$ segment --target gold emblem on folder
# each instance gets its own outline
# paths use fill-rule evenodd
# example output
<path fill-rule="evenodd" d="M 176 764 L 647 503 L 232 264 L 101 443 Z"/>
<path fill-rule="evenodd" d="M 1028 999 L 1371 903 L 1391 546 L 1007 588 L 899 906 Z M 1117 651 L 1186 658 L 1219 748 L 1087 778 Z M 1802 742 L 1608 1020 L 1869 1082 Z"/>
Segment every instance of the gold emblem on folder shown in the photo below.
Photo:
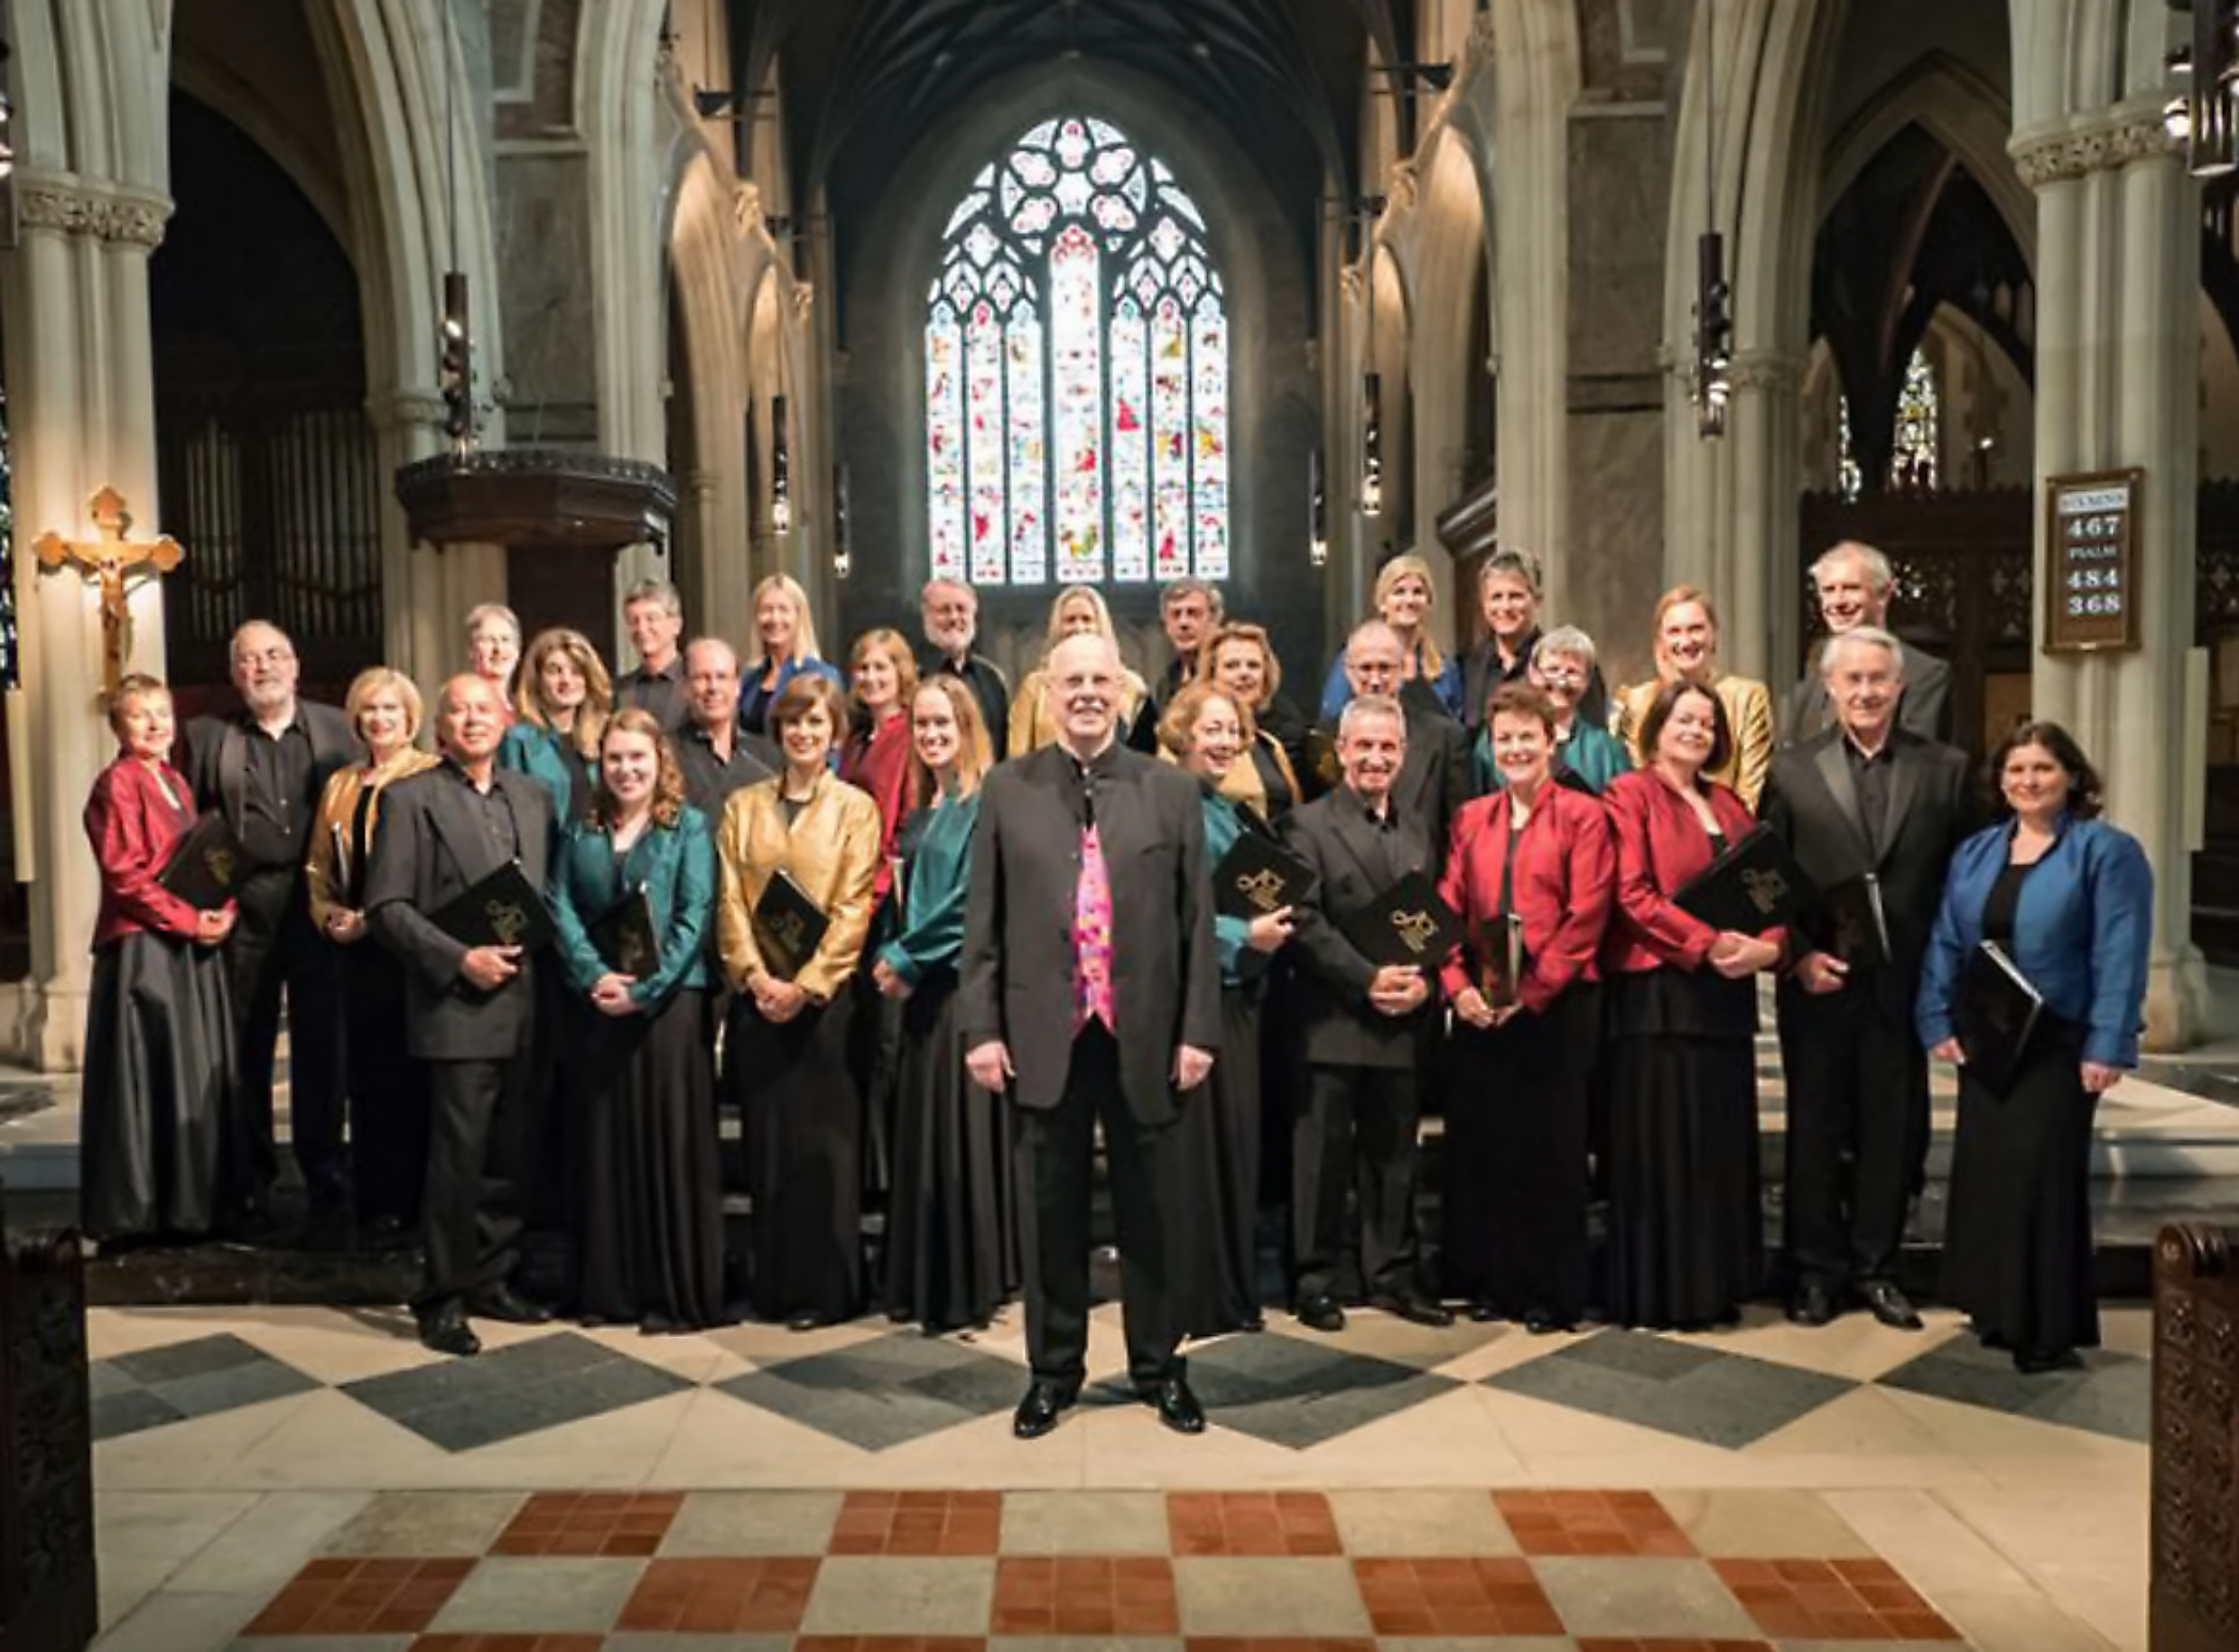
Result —
<path fill-rule="evenodd" d="M 1410 951 L 1418 956 L 1424 953 L 1436 936 L 1439 925 L 1428 911 L 1400 911 L 1390 915 L 1393 927 Z"/>
<path fill-rule="evenodd" d="M 1789 892 L 1785 879 L 1778 871 L 1761 870 L 1747 870 L 1742 873 L 1741 881 L 1747 897 L 1761 914 L 1770 915 L 1786 901 Z"/>
<path fill-rule="evenodd" d="M 1246 901 L 1260 913 L 1272 913 L 1279 908 L 1282 879 L 1273 869 L 1264 869 L 1257 873 L 1240 875 L 1235 881 L 1235 886 Z"/>
<path fill-rule="evenodd" d="M 531 925 L 530 916 L 525 909 L 517 904 L 493 900 L 484 908 L 491 927 L 500 945 L 518 944 L 522 937 L 529 932 Z"/>

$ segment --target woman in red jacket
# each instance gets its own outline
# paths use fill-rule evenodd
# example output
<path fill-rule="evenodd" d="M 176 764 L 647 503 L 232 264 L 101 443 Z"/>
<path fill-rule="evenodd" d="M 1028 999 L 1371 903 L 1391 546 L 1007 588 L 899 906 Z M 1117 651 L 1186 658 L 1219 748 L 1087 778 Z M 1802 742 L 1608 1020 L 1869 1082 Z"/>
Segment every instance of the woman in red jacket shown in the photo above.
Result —
<path fill-rule="evenodd" d="M 171 695 L 156 679 L 134 673 L 120 683 L 108 716 L 123 749 L 95 783 L 83 816 L 102 882 L 87 1026 L 81 1109 L 82 1221 L 98 1240 L 209 1233 L 227 1210 L 237 1119 L 233 1016 L 220 944 L 233 926 L 234 906 L 201 912 L 162 886 L 159 876 L 195 819 L 191 787 L 167 760 L 175 732 Z"/>
<path fill-rule="evenodd" d="M 1615 858 L 1606 810 L 1597 799 L 1552 781 L 1556 710 L 1538 689 L 1505 684 L 1488 696 L 1484 721 L 1503 788 L 1465 806 L 1455 819 L 1442 893 L 1464 923 L 1466 941 L 1445 968 L 1443 982 L 1454 1016 L 1446 1096 L 1445 1293 L 1471 1299 L 1473 1319 L 1518 1318 L 1535 1335 L 1574 1326 L 1584 1312 L 1587 1285 L 1587 1132 L 1589 1084 L 1601 1032 L 1597 958 L 1614 896 Z"/>
<path fill-rule="evenodd" d="M 1617 908 L 1602 961 L 1609 986 L 1611 1146 L 1610 1290 L 1612 1317 L 1621 1323 L 1699 1329 L 1733 1322 L 1759 1283 L 1761 1242 L 1754 1047 L 1757 973 L 1780 962 L 1780 930 L 1754 936 L 1714 930 L 1677 905 L 1673 896 L 1755 824 L 1741 797 L 1706 776 L 1724 763 L 1733 743 L 1721 702 L 1711 691 L 1680 678 L 1658 689 L 1640 724 L 1644 769 L 1617 777 L 1605 793 L 1618 846 Z"/>

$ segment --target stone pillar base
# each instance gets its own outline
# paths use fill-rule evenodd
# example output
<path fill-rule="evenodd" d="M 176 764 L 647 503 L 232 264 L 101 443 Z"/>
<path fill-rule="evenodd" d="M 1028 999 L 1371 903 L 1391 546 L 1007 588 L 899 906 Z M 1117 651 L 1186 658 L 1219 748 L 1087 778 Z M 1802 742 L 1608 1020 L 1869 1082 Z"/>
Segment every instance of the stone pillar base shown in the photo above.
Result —
<path fill-rule="evenodd" d="M 2209 986 L 2205 958 L 2197 948 L 2188 942 L 2150 962 L 2144 1009 L 2145 1026 L 2141 1046 L 2147 1052 L 2163 1053 L 2182 1051 L 2199 1042 L 2206 1035 Z"/>
<path fill-rule="evenodd" d="M 27 1063 L 39 1072 L 74 1072 L 83 1067 L 85 1034 L 89 991 L 85 985 L 60 982 L 26 982 L 23 989 L 16 1044 Z"/>

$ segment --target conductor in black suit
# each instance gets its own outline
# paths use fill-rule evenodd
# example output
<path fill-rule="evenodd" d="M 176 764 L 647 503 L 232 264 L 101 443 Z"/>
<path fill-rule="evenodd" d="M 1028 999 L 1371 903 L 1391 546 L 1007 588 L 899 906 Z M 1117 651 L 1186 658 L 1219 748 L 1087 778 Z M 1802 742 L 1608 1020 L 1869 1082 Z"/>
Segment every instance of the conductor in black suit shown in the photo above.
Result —
<path fill-rule="evenodd" d="M 429 1069 L 432 1119 L 423 1213 L 425 1278 L 412 1304 L 423 1344 L 437 1351 L 466 1357 L 480 1350 L 467 1313 L 531 1324 L 550 1319 L 550 1311 L 520 1298 L 509 1283 L 521 1230 L 517 1136 L 536 1004 L 530 958 L 519 945 L 465 946 L 430 916 L 512 860 L 535 889 L 545 887 L 553 826 L 551 795 L 538 781 L 495 765 L 506 712 L 494 684 L 470 673 L 450 680 L 440 699 L 437 734 L 443 763 L 389 787 L 367 881 L 366 909 L 369 927 L 406 968 L 409 1053 Z"/>
<path fill-rule="evenodd" d="M 1975 823 L 1965 754 L 1897 726 L 1909 654 L 1886 630 L 1856 626 L 1830 639 L 1821 656 L 1826 696 L 1839 719 L 1836 728 L 1775 753 L 1761 816 L 1823 894 L 1822 911 L 1801 921 L 1797 963 L 1777 988 L 1778 1023 L 1787 1083 L 1786 1223 L 1796 1282 L 1788 1317 L 1805 1325 L 1828 1323 L 1853 1289 L 1881 1323 L 1915 1331 L 1922 1323 L 1895 1279 L 1909 1195 L 1928 1131 L 1928 1063 L 1914 1030 L 1913 1004 L 1950 857 Z"/>
<path fill-rule="evenodd" d="M 1809 570 L 1830 641 L 1857 627 L 1886 630 L 1894 575 L 1886 556 L 1873 546 L 1845 540 L 1826 550 Z M 1952 738 L 1948 664 L 1908 643 L 1903 645 L 1906 679 L 1896 718 L 1899 726 L 1925 738 L 1948 742 Z M 1827 641 L 1816 646 L 1802 679 L 1782 698 L 1776 732 L 1781 743 L 1804 741 L 1836 725 L 1839 719 L 1826 684 L 1822 662 Z"/>
<path fill-rule="evenodd" d="M 246 1217 L 264 1218 L 276 1172 L 273 1093 L 276 1045 L 284 989 L 290 1034 L 290 1109 L 293 1147 L 305 1183 L 313 1230 L 338 1239 L 347 1221 L 350 1182 L 345 1144 L 341 951 L 327 942 L 311 921 L 304 866 L 323 791 L 331 775 L 363 759 L 362 748 L 348 717 L 338 708 L 298 700 L 299 661 L 288 635 L 267 622 L 251 621 L 236 631 L 230 645 L 231 676 L 243 705 L 232 717 L 199 717 L 188 728 L 187 771 L 200 810 L 220 812 L 244 850 L 247 868 L 237 889 L 240 915 L 225 945 L 238 1034 L 240 1093 L 247 1162 Z"/>
<path fill-rule="evenodd" d="M 1131 1381 L 1168 1426 L 1193 1434 L 1204 1426 L 1180 1355 L 1187 1259 L 1175 1255 L 1179 1191 L 1190 1184 L 1173 1165 L 1183 1108 L 1200 1105 L 1221 1033 L 1220 986 L 1198 783 L 1180 770 L 1125 748 L 1116 738 L 1123 670 L 1109 638 L 1088 634 L 1064 639 L 1050 654 L 1043 676 L 1060 740 L 996 768 L 982 785 L 961 975 L 958 1018 L 972 1080 L 1016 1102 L 1026 1222 L 1026 1329 L 1033 1378 L 1013 1421 L 1022 1439 L 1049 1433 L 1085 1378 L 1092 1146 L 1098 1122 L 1103 1128 L 1122 1258 L 1122 1302 Z"/>
<path fill-rule="evenodd" d="M 1434 958 L 1422 966 L 1378 965 L 1348 940 L 1342 926 L 1374 913 L 1392 886 L 1412 872 L 1437 877 L 1441 825 L 1398 794 L 1411 737 L 1399 703 L 1380 693 L 1361 693 L 1341 714 L 1337 750 L 1344 781 L 1338 790 L 1285 817 L 1283 837 L 1317 875 L 1314 891 L 1295 909 L 1294 945 L 1299 962 L 1293 1020 L 1303 1036 L 1305 1080 L 1293 1129 L 1293 1233 L 1296 1319 L 1312 1329 L 1336 1332 L 1346 1323 L 1336 1293 L 1349 1193 L 1358 1197 L 1361 1270 L 1370 1304 L 1427 1325 L 1449 1325 L 1452 1315 L 1425 1293 L 1419 1278 L 1415 1204 L 1419 1163 L 1420 1081 L 1430 1057 L 1435 1011 Z"/>

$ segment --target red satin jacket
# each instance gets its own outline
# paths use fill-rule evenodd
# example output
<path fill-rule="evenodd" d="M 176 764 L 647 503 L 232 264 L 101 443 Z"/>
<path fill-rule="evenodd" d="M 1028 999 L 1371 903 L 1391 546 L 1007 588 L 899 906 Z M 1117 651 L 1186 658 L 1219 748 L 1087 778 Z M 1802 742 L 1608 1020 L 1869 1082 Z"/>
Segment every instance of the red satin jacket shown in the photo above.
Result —
<path fill-rule="evenodd" d="M 1614 829 L 1617 856 L 1617 911 L 1603 944 L 1602 965 L 1607 972 L 1640 972 L 1669 965 L 1692 972 L 1704 966 L 1718 932 L 1677 906 L 1669 897 L 1713 861 L 1712 842 L 1692 808 L 1654 772 L 1643 770 L 1617 776 L 1603 796 Z M 1757 821 L 1735 793 L 1720 784 L 1698 781 L 1729 847 L 1749 832 Z M 1761 936 L 1781 946 L 1786 958 L 1786 930 L 1773 927 Z"/>
<path fill-rule="evenodd" d="M 1519 840 L 1510 902 L 1522 919 L 1527 968 L 1517 997 L 1525 1008 L 1538 1014 L 1574 981 L 1598 979 L 1597 954 L 1613 906 L 1617 858 L 1607 812 L 1601 801 L 1561 784 L 1547 784 Z M 1442 888 L 1444 898 L 1467 923 L 1491 917 L 1498 910 L 1503 866 L 1508 855 L 1511 798 L 1500 791 L 1465 805 L 1455 818 Z M 1441 975 L 1449 1000 L 1472 983 L 1464 946 L 1445 966 Z"/>
<path fill-rule="evenodd" d="M 98 949 L 128 934 L 145 931 L 191 938 L 199 923 L 195 908 L 163 887 L 157 880 L 176 843 L 194 823 L 193 794 L 184 776 L 166 763 L 162 776 L 183 806 L 175 808 L 165 797 L 156 775 L 135 757 L 120 756 L 98 776 L 85 809 L 84 825 L 100 872 L 101 899 L 92 946 Z"/>
<path fill-rule="evenodd" d="M 910 812 L 909 775 L 913 740 L 912 718 L 906 710 L 879 720 L 867 738 L 850 738 L 842 753 L 839 778 L 869 794 L 878 808 L 882 824 L 878 868 L 874 889 L 875 899 L 883 900 L 892 887 L 894 858 L 900 831 Z"/>

